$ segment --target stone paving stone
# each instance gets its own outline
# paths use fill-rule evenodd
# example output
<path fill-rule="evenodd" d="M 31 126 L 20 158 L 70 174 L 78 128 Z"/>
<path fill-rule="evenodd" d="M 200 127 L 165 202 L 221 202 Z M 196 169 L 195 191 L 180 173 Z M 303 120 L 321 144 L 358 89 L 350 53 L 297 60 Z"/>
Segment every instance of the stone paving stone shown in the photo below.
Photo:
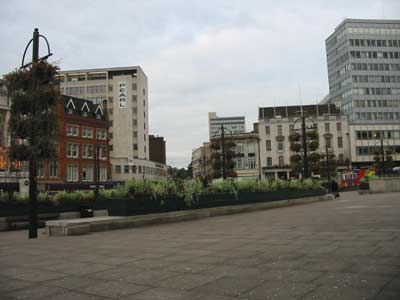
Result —
<path fill-rule="evenodd" d="M 374 275 L 362 273 L 331 273 L 323 275 L 314 281 L 313 284 L 327 286 L 334 288 L 339 288 L 339 289 L 347 287 L 359 288 L 368 289 L 366 288 L 372 289 L 379 290 L 392 281 L 393 276 L 388 276 Z"/>
<path fill-rule="evenodd" d="M 257 281 L 257 280 L 246 278 L 240 277 L 231 277 L 225 276 L 209 283 L 201 286 L 197 288 L 190 290 L 194 293 L 202 295 L 214 295 L 229 296 L 233 296 L 237 297 L 243 294 L 247 291 L 254 288 L 259 285 L 264 281 L 261 280 Z"/>
<path fill-rule="evenodd" d="M 292 283 L 288 283 L 284 281 L 268 281 L 270 282 L 265 282 L 241 295 L 240 297 L 248 299 L 258 299 L 262 300 L 277 299 L 299 299 L 299 298 L 315 289 L 315 285 L 311 284 L 291 282 Z"/>
<path fill-rule="evenodd" d="M 106 300 L 111 298 L 107 298 L 99 296 L 88 294 L 71 291 L 69 291 L 61 294 L 51 295 L 51 298 L 47 297 L 37 299 L 39 300 Z"/>
<path fill-rule="evenodd" d="M 89 275 L 91 278 L 95 278 L 99 279 L 108 280 L 122 281 L 129 282 L 142 285 L 154 286 L 158 286 L 158 284 L 161 280 L 175 277 L 180 275 L 178 273 L 170 272 L 163 270 L 148 270 L 125 268 L 120 268 L 97 273 Z"/>
<path fill-rule="evenodd" d="M 301 300 L 360 300 L 372 300 L 379 291 L 372 289 L 360 289 L 348 287 L 344 288 L 336 288 L 321 286 L 316 289 L 303 297 Z"/>
<path fill-rule="evenodd" d="M 5 279 L 0 280 L 0 295 L 5 294 L 5 293 L 21 289 L 29 288 L 34 286 L 34 283 L 26 281 L 14 279 L 6 278 L 7 279 L 3 278 Z"/>
<path fill-rule="evenodd" d="M 61 294 L 67 292 L 67 290 L 60 288 L 56 287 L 52 287 L 41 285 L 35 285 L 37 286 L 32 286 L 29 288 L 25 288 L 10 292 L 2 294 L 1 296 L 8 300 L 8 299 L 29 300 L 34 300 L 42 298 L 52 299 L 53 295 Z"/>
<path fill-rule="evenodd" d="M 150 288 L 147 286 L 134 284 L 123 281 L 111 281 L 104 280 L 100 281 L 97 281 L 93 284 L 87 287 L 83 288 L 77 290 L 85 293 L 103 297 L 116 298 L 118 299 L 123 298 L 129 295 L 136 294 L 143 291 L 147 290 Z"/>
<path fill-rule="evenodd" d="M 95 283 L 97 279 L 93 278 L 78 276 L 68 276 L 62 278 L 46 281 L 45 284 L 46 285 L 59 287 L 67 289 L 73 289 L 71 290 L 83 288 L 91 285 Z"/>
<path fill-rule="evenodd" d="M 72 262 L 64 262 L 66 263 L 56 265 L 41 267 L 41 269 L 54 271 L 67 274 L 76 275 L 84 275 L 101 271 L 102 271 L 113 268 L 109 265 L 105 265 L 98 263 L 94 264 L 94 263 Z"/>
<path fill-rule="evenodd" d="M 125 297 L 124 299 L 129 300 L 188 300 L 195 299 L 191 293 L 183 291 L 163 288 L 152 288 L 154 289 L 149 289 L 143 292 L 137 293 L 137 294 Z"/>
<path fill-rule="evenodd" d="M 161 280 L 157 285 L 161 287 L 174 289 L 181 290 L 190 290 L 194 288 L 198 287 L 216 280 L 218 279 L 218 277 L 208 276 L 210 275 L 190 274 L 184 274 L 167 279 Z"/>
<path fill-rule="evenodd" d="M 65 276 L 65 274 L 62 274 L 58 272 L 47 271 L 43 270 L 33 269 L 16 269 L 10 271 L 7 276 L 11 279 L 17 279 L 34 282 L 41 282 Z"/>
<path fill-rule="evenodd" d="M 384 291 L 380 293 L 375 297 L 374 296 L 374 300 L 399 300 L 400 298 L 400 293 L 398 292 L 393 292 L 387 291 L 389 292 Z"/>

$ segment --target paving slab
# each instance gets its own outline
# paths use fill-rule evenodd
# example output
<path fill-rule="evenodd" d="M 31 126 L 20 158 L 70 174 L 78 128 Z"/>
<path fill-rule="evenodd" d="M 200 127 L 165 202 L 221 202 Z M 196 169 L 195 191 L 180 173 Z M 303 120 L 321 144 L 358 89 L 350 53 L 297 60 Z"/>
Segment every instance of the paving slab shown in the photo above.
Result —
<path fill-rule="evenodd" d="M 97 232 L 82 236 L 68 236 L 60 238 L 49 238 L 44 230 L 40 230 L 38 239 L 28 240 L 26 231 L 0 232 L 0 299 L 82 299 L 136 299 L 140 300 L 175 299 L 211 300 L 266 299 L 282 300 L 293 299 L 305 300 L 314 299 L 368 299 L 375 300 L 400 298 L 400 193 L 368 195 L 349 192 L 342 194 L 340 199 L 309 204 L 175 223 L 103 232 Z"/>

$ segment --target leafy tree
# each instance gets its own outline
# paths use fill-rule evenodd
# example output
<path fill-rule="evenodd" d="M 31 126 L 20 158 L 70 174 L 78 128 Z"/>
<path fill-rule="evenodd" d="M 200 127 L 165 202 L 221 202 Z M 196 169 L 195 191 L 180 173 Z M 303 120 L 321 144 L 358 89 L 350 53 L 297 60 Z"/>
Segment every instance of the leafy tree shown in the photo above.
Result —
<path fill-rule="evenodd" d="M 237 176 L 235 169 L 236 145 L 232 139 L 228 138 L 220 139 L 213 139 L 210 144 L 211 152 L 211 159 L 213 174 L 213 178 L 223 178 L 223 168 L 225 168 L 225 174 L 226 178 L 232 178 Z M 224 153 L 222 153 L 222 149 L 224 149 Z"/>

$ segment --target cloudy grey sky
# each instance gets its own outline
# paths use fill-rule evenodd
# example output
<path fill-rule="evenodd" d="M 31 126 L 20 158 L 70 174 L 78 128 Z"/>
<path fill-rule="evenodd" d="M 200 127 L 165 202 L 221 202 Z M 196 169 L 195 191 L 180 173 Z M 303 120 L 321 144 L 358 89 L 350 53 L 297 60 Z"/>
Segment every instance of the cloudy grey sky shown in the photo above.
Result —
<path fill-rule="evenodd" d="M 141 65 L 149 79 L 149 109 L 151 133 L 164 136 L 167 142 L 167 159 L 169 164 L 180 167 L 189 165 L 192 150 L 208 139 L 207 112 L 214 111 L 222 116 L 245 115 L 248 131 L 257 118 L 257 107 L 262 106 L 299 104 L 300 89 L 303 103 L 314 103 L 324 97 L 328 91 L 325 49 L 324 40 L 344 18 L 377 18 L 396 19 L 400 18 L 400 1 L 396 0 L 334 0 L 302 0 L 250 0 L 246 1 L 228 0 L 199 1 L 179 0 L 160 1 L 154 0 L 127 0 L 89 1 L 85 0 L 55 1 L 1 0 L 0 7 L 0 74 L 7 73 L 19 65 L 24 48 L 35 26 L 49 39 L 54 54 L 53 61 L 57 61 L 62 69 L 94 68 Z"/>

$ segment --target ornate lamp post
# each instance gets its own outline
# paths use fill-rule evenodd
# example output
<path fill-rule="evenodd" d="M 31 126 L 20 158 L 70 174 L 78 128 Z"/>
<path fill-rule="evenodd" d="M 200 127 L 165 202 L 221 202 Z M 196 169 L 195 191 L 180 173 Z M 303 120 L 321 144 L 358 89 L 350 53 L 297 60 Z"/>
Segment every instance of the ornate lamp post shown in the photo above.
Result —
<path fill-rule="evenodd" d="M 26 67 L 32 66 L 32 92 L 36 91 L 38 87 L 36 76 L 37 63 L 41 61 L 45 60 L 53 54 L 50 51 L 50 46 L 46 37 L 39 34 L 39 31 L 36 27 L 33 33 L 33 37 L 28 43 L 25 49 L 22 60 L 21 69 L 28 68 Z M 37 184 L 36 179 L 37 173 L 37 169 L 36 165 L 37 161 L 34 156 L 35 156 L 33 152 L 29 160 L 29 238 L 37 238 Z M 48 54 L 42 57 L 39 57 L 39 39 L 40 37 L 44 39 L 47 45 Z M 25 56 L 30 45 L 32 43 L 32 60 L 30 63 L 24 64 L 25 60 Z M 36 105 L 35 101 L 32 101 L 31 106 L 31 111 L 33 114 L 36 110 Z M 35 134 L 32 134 L 30 138 L 33 145 L 36 143 L 35 138 Z"/>
<path fill-rule="evenodd" d="M 232 134 L 233 132 L 225 128 L 223 124 L 221 124 L 221 126 L 219 130 L 214 134 L 213 138 L 217 138 L 216 137 L 220 132 L 221 136 L 221 143 L 222 161 L 222 176 L 225 181 L 226 178 L 226 160 L 225 141 L 225 131 L 229 132 L 228 133 L 228 134 Z"/>

